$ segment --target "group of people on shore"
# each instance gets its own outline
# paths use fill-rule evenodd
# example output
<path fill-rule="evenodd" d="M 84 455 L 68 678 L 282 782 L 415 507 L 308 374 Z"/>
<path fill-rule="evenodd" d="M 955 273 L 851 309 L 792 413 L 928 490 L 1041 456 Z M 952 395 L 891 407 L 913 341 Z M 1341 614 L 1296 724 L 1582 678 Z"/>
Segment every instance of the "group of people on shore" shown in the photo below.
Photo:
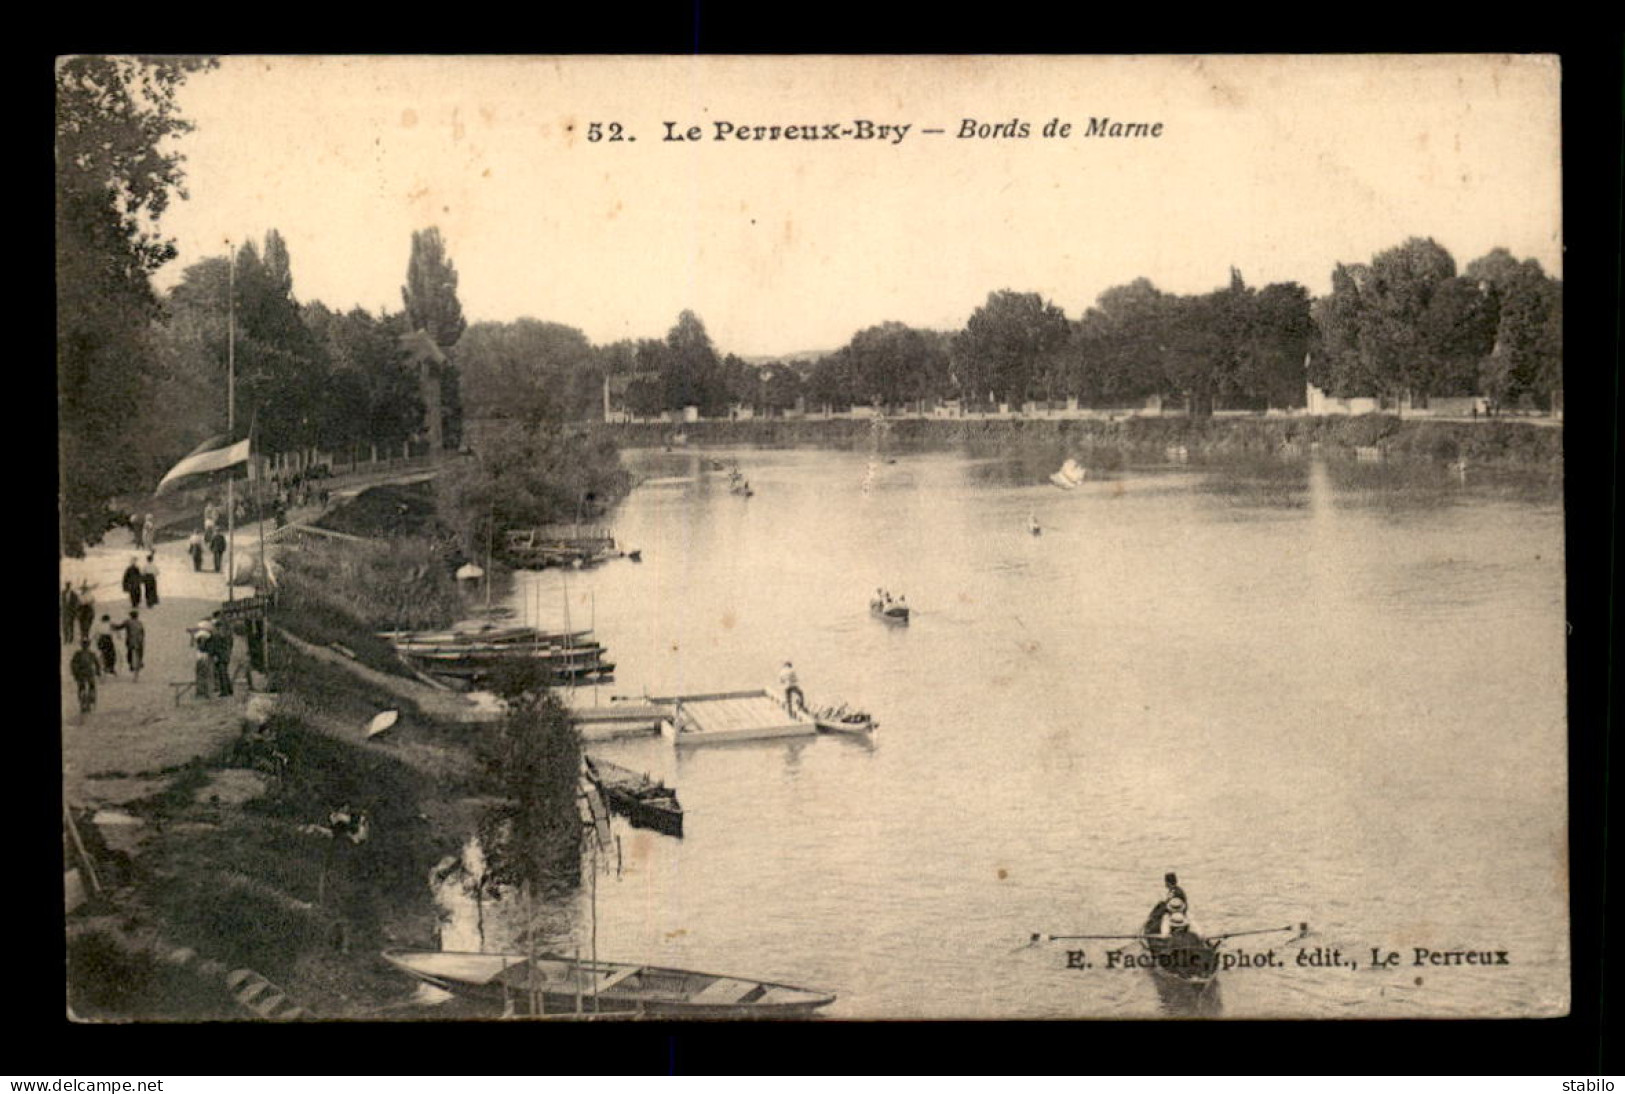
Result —
<path fill-rule="evenodd" d="M 81 713 L 87 712 L 95 707 L 98 681 L 102 676 L 118 676 L 117 636 L 123 632 L 126 666 L 133 681 L 138 679 L 144 664 L 146 625 L 139 615 L 143 593 L 149 608 L 158 605 L 156 565 L 149 554 L 145 568 L 134 558 L 125 573 L 124 587 L 132 601 L 126 620 L 113 622 L 109 613 L 98 614 L 94 591 L 87 580 L 76 588 L 71 581 L 64 582 L 59 598 L 62 644 L 71 646 L 77 637 L 78 647 L 70 658 L 70 673 L 75 681 Z"/>
<path fill-rule="evenodd" d="M 120 675 L 118 640 L 122 636 L 125 668 L 133 681 L 138 681 L 144 662 L 147 621 L 140 616 L 143 608 L 150 612 L 159 606 L 159 568 L 156 562 L 156 519 L 149 513 L 142 522 L 129 521 L 133 540 L 145 554 L 132 557 L 122 575 L 120 587 L 131 601 L 127 619 L 115 623 L 109 613 L 98 613 L 95 591 L 88 580 L 64 582 L 59 597 L 62 644 L 67 646 L 78 644 L 68 663 L 82 714 L 95 709 L 99 681 Z M 221 622 L 218 612 L 188 629 L 195 660 L 195 689 L 199 698 L 233 695 L 231 661 L 234 638 L 231 625 Z M 227 547 L 220 506 L 211 495 L 205 503 L 202 527 L 192 534 L 187 545 L 195 570 L 201 573 L 204 545 L 213 553 L 214 572 L 219 573 Z"/>

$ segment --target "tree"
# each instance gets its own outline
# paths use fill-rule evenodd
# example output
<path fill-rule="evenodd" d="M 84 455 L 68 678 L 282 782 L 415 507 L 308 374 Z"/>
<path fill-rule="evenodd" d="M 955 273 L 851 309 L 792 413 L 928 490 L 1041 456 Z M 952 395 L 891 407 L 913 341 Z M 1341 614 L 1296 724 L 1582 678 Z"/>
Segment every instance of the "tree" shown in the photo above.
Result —
<path fill-rule="evenodd" d="M 1498 404 L 1514 404 L 1526 398 L 1538 405 L 1548 407 L 1561 391 L 1562 347 L 1561 327 L 1562 283 L 1548 279 L 1537 261 L 1528 258 L 1510 270 L 1499 271 L 1499 312 L 1494 349 L 1480 371 L 1485 394 Z"/>
<path fill-rule="evenodd" d="M 461 434 L 462 404 L 457 361 L 453 352 L 467 327 L 457 293 L 458 274 L 446 254 L 444 242 L 437 226 L 413 232 L 410 258 L 402 294 L 408 329 L 426 331 L 447 358 L 442 364 L 424 365 L 420 380 L 424 387 L 423 400 L 428 409 L 431 444 L 437 448 L 444 442 L 456 443 Z"/>
<path fill-rule="evenodd" d="M 1165 320 L 1160 332 L 1160 347 L 1167 390 L 1186 394 L 1192 417 L 1211 415 L 1222 375 L 1234 365 L 1236 346 L 1233 332 L 1235 311 L 1239 307 L 1229 289 L 1207 294 L 1166 298 L 1161 306 Z"/>
<path fill-rule="evenodd" d="M 171 199 L 183 197 L 181 157 L 170 142 L 193 128 L 177 111 L 174 95 L 187 76 L 214 63 L 198 59 L 72 57 L 59 62 L 56 71 L 55 164 L 57 352 L 59 427 L 60 538 L 63 549 L 73 553 L 98 540 L 108 525 L 112 499 L 151 484 L 153 454 L 130 442 L 149 424 L 164 425 L 153 397 L 158 362 L 150 328 L 160 309 L 149 276 L 175 255 L 158 224 Z"/>
<path fill-rule="evenodd" d="M 460 343 L 461 383 L 469 412 L 479 418 L 516 418 L 532 424 L 593 416 L 601 399 L 602 365 L 583 332 L 561 324 L 526 318 L 509 323 L 480 323 L 470 327 Z"/>
<path fill-rule="evenodd" d="M 443 351 L 449 351 L 457 345 L 467 326 L 457 293 L 458 274 L 447 256 L 443 239 L 437 226 L 413 233 L 408 268 L 402 294 L 409 329 L 427 331 Z"/>
<path fill-rule="evenodd" d="M 990 294 L 985 304 L 972 314 L 964 330 L 954 338 L 952 356 L 961 386 L 968 394 L 990 393 L 1001 401 L 1022 401 L 1031 396 L 1035 380 L 1048 365 L 1050 356 L 1065 350 L 1070 330 L 1062 309 L 1042 299 L 1039 294 L 1002 290 Z"/>
<path fill-rule="evenodd" d="M 1418 330 L 1419 351 L 1426 357 L 1429 376 L 1428 394 L 1459 396 L 1477 393 L 1479 364 L 1493 350 L 1499 314 L 1498 293 L 1490 282 L 1479 282 L 1470 277 L 1453 277 L 1439 285 L 1427 310 L 1420 318 Z"/>
<path fill-rule="evenodd" d="M 947 386 L 948 354 L 944 340 L 927 332 L 893 321 L 873 326 L 854 335 L 846 350 L 852 388 L 847 394 L 855 401 L 891 407 L 939 393 Z"/>
<path fill-rule="evenodd" d="M 1400 246 L 1377 254 L 1372 260 L 1368 282 L 1362 288 L 1363 308 L 1359 337 L 1360 352 L 1367 362 L 1378 392 L 1397 398 L 1408 393 L 1425 397 L 1432 383 L 1432 357 L 1422 339 L 1423 321 L 1440 286 L 1456 276 L 1455 259 L 1432 239 L 1413 238 Z"/>
<path fill-rule="evenodd" d="M 1302 407 L 1305 400 L 1305 362 L 1313 330 L 1308 289 L 1294 282 L 1268 284 L 1249 299 L 1250 314 L 1235 382 L 1235 393 L 1262 401 L 1269 407 Z"/>
<path fill-rule="evenodd" d="M 697 406 L 702 414 L 713 415 L 724 409 L 726 404 L 726 389 L 721 380 L 718 357 L 702 322 L 694 312 L 685 309 L 667 335 L 662 380 L 665 408 L 678 409 L 691 405 Z"/>
<path fill-rule="evenodd" d="M 390 451 L 397 448 L 423 427 L 424 408 L 417 374 L 407 363 L 401 348 L 401 336 L 406 333 L 404 315 L 375 316 L 358 307 L 347 313 L 333 313 L 317 302 L 303 309 L 307 324 L 322 345 L 330 370 L 329 388 L 320 421 L 322 444 L 335 448 L 349 448 L 353 460 L 375 445 Z"/>
<path fill-rule="evenodd" d="M 1147 279 L 1140 278 L 1128 284 L 1104 290 L 1074 328 L 1067 383 L 1073 393 L 1091 401 L 1110 405 L 1139 400 L 1162 389 L 1158 327 L 1165 321 L 1164 295 Z"/>
<path fill-rule="evenodd" d="M 259 450 L 268 453 L 291 452 L 317 444 L 323 414 L 326 367 L 319 344 L 304 321 L 292 292 L 292 278 L 285 244 L 274 229 L 267 233 L 265 250 L 272 260 L 267 263 L 251 240 L 237 249 L 235 261 L 235 303 L 236 429 L 247 429 L 252 419 L 257 425 Z"/>

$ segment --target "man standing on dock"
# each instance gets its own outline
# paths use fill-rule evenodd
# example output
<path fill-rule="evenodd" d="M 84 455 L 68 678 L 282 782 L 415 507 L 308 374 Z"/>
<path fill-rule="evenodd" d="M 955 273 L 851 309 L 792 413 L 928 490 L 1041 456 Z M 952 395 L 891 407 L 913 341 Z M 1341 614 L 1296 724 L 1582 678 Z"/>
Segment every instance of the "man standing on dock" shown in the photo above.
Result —
<path fill-rule="evenodd" d="M 790 661 L 786 661 L 779 675 L 779 682 L 784 691 L 784 701 L 787 714 L 794 716 L 798 705 L 802 713 L 806 711 L 805 697 L 799 686 L 797 675 Z"/>

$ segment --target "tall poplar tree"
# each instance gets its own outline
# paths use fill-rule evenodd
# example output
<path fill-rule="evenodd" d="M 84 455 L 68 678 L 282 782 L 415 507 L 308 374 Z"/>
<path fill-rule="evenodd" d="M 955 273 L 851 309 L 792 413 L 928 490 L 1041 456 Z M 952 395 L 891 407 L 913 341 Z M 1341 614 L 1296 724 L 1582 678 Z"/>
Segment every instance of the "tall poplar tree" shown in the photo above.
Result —
<path fill-rule="evenodd" d="M 448 358 L 443 366 L 424 366 L 422 381 L 431 445 L 437 448 L 446 441 L 456 442 L 461 432 L 462 405 L 458 372 L 452 352 L 467 326 L 457 293 L 458 275 L 446 252 L 444 241 L 437 226 L 413 232 L 411 252 L 402 295 L 409 329 L 426 331 Z"/>

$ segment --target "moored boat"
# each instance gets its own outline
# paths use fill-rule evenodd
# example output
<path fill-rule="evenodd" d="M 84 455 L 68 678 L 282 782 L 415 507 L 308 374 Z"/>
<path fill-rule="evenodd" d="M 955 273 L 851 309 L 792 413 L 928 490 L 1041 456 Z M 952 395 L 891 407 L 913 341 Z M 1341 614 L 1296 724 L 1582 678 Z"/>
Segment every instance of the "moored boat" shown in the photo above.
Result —
<path fill-rule="evenodd" d="M 865 736 L 871 734 L 878 728 L 878 724 L 870 714 L 859 711 L 850 711 L 843 706 L 823 708 L 813 714 L 814 723 L 819 732 Z"/>
<path fill-rule="evenodd" d="M 835 1000 L 834 994 L 771 982 L 648 965 L 602 961 L 574 960 L 563 956 L 388 950 L 381 955 L 387 962 L 416 979 L 460 996 L 515 1010 L 537 1003 L 539 1013 L 587 1012 L 592 1013 L 632 1013 L 665 1018 L 804 1018 Z"/>
<path fill-rule="evenodd" d="M 644 774 L 588 755 L 584 760 L 589 777 L 596 783 L 612 810 L 626 817 L 634 826 L 648 828 L 678 837 L 682 836 L 683 812 L 675 790 Z"/>

